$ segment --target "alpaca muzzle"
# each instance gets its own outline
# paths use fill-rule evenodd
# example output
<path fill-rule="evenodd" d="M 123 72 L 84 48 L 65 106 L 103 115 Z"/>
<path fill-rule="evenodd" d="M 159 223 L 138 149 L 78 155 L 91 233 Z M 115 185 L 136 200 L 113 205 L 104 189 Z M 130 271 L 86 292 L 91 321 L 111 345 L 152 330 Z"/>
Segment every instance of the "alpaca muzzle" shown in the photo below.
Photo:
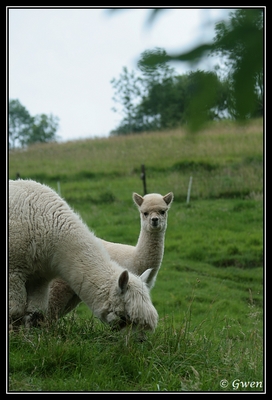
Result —
<path fill-rule="evenodd" d="M 161 221 L 159 217 L 157 216 L 155 216 L 150 218 L 149 224 L 152 229 L 159 230 L 157 229 L 161 230 L 162 226 L 161 225 Z"/>

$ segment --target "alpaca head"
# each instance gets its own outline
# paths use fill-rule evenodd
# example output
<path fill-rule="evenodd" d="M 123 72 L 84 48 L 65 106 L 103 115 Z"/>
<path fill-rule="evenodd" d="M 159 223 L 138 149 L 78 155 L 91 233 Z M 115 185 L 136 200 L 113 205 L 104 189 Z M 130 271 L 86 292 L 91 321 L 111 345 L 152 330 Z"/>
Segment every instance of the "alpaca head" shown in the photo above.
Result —
<path fill-rule="evenodd" d="M 121 329 L 129 325 L 130 325 L 141 330 L 150 330 L 154 331 L 156 327 L 158 319 L 158 314 L 151 301 L 146 282 L 152 269 L 148 269 L 139 277 L 125 270 L 119 275 L 116 283 L 112 286 L 105 302 L 102 308 L 99 316 L 102 321 L 109 324 L 116 329 Z"/>
<path fill-rule="evenodd" d="M 140 212 L 141 218 L 142 228 L 150 232 L 155 231 L 161 232 L 166 230 L 167 224 L 167 213 L 170 207 L 174 197 L 172 191 L 164 196 L 156 193 L 148 194 L 143 197 L 136 193 L 133 193 L 133 200 L 137 206 Z"/>

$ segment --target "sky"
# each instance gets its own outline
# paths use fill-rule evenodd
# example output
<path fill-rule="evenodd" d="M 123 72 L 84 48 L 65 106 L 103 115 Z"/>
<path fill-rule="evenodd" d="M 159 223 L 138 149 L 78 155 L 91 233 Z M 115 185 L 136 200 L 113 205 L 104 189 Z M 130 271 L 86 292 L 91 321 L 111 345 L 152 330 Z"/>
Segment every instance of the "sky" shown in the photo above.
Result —
<path fill-rule="evenodd" d="M 113 100 L 114 90 L 111 80 L 120 76 L 124 66 L 130 71 L 137 71 L 137 63 L 142 52 L 159 47 L 173 54 L 191 49 L 196 45 L 213 40 L 215 23 L 228 18 L 229 9 L 193 8 L 180 8 L 164 9 L 150 26 L 147 22 L 151 10 L 143 8 L 121 10 L 111 13 L 106 8 L 32 8 L 11 6 L 7 8 L 8 34 L 8 84 L 7 90 L 9 99 L 18 99 L 33 117 L 38 114 L 52 114 L 60 119 L 57 134 L 61 141 L 109 136 L 110 132 L 118 126 L 122 119 L 122 115 L 111 111 L 116 105 Z M 173 65 L 178 74 L 183 74 L 193 69 L 188 63 L 177 63 Z M 212 69 L 217 61 L 209 57 L 205 63 L 197 66 L 203 69 Z"/>

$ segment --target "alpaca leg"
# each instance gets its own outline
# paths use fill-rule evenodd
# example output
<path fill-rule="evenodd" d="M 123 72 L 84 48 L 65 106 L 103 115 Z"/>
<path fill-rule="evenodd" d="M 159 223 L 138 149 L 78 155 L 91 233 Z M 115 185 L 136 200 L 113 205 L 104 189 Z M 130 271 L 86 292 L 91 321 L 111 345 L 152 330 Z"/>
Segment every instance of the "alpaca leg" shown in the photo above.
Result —
<path fill-rule="evenodd" d="M 24 318 L 24 322 L 26 326 L 30 327 L 31 326 L 36 326 L 43 322 L 45 313 L 46 313 L 48 307 L 49 287 L 49 282 L 43 278 L 41 279 L 34 279 L 26 283 L 27 297 L 27 306 Z"/>
<path fill-rule="evenodd" d="M 66 282 L 60 279 L 56 279 L 51 282 L 50 287 L 49 299 L 48 310 L 48 315 L 50 320 L 57 319 L 65 315 L 76 307 L 81 301 L 81 300 L 70 287 Z"/>
<path fill-rule="evenodd" d="M 15 273 L 10 273 L 9 276 L 9 320 L 10 330 L 13 326 L 17 326 L 23 323 L 23 316 L 24 316 L 27 303 L 27 293 L 25 285 L 25 280 L 19 274 Z"/>

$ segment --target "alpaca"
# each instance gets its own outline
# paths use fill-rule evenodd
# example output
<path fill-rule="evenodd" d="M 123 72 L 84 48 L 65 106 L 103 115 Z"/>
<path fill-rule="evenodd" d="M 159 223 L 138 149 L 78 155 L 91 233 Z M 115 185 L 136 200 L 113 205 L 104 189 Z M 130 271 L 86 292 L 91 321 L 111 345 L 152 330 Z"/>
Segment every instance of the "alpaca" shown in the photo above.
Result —
<path fill-rule="evenodd" d="M 110 255 L 111 259 L 135 274 L 140 275 L 146 270 L 151 268 L 152 270 L 147 279 L 147 285 L 150 289 L 154 286 L 156 278 L 162 262 L 164 250 L 164 241 L 167 224 L 168 211 L 174 198 L 172 191 L 164 196 L 154 193 L 148 194 L 143 197 L 136 193 L 133 193 L 133 200 L 137 207 L 140 213 L 141 223 L 141 231 L 136 246 L 109 242 L 101 239 L 102 243 Z M 53 280 L 50 286 L 49 307 L 51 318 L 57 318 L 64 315 L 74 309 L 80 303 L 80 299 L 73 291 L 68 284 L 60 279 Z"/>
<path fill-rule="evenodd" d="M 101 321 L 120 329 L 129 323 L 138 328 L 154 330 L 157 324 L 158 314 L 151 301 L 149 292 L 146 283 L 151 270 L 145 271 L 141 278 L 135 275 L 112 260 L 100 241 L 88 228 L 79 217 L 59 195 L 50 188 L 34 181 L 15 180 L 10 182 L 9 187 L 9 311 L 10 325 L 23 324 L 29 327 L 35 325 L 48 308 L 49 283 L 54 279 L 59 278 L 65 281 L 74 292 L 90 309 Z"/>
<path fill-rule="evenodd" d="M 148 276 L 147 284 L 150 289 L 154 286 L 156 278 L 162 262 L 164 251 L 164 242 L 167 223 L 168 212 L 174 197 L 173 193 L 171 192 L 163 196 L 156 193 L 148 194 L 143 197 L 136 193 L 133 193 L 133 200 L 139 210 L 141 222 L 141 229 L 137 244 L 133 246 L 109 242 L 102 240 L 102 242 L 112 259 L 135 274 L 140 275 L 148 268 L 152 268 L 152 273 Z"/>

